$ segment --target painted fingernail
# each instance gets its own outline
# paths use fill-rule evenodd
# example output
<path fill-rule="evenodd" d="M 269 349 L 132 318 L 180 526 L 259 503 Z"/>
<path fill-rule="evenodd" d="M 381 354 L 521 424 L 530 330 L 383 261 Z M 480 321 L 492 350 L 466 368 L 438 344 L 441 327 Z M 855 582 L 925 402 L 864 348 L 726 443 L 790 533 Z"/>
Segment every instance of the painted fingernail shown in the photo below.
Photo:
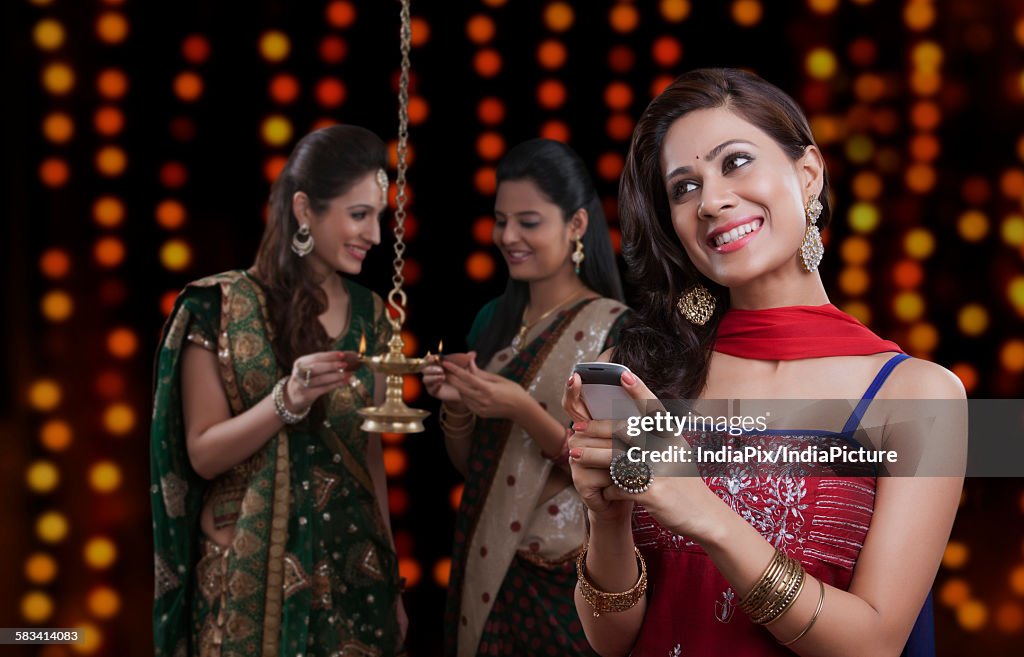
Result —
<path fill-rule="evenodd" d="M 568 453 L 570 458 L 578 460 L 582 457 L 583 452 L 583 448 L 575 447 L 570 449 Z"/>
<path fill-rule="evenodd" d="M 567 387 L 572 387 L 573 382 L 574 378 L 574 375 L 571 375 L 568 380 L 566 384 Z"/>
<path fill-rule="evenodd" d="M 637 381 L 637 379 L 633 373 L 627 371 L 622 374 L 621 378 L 624 383 L 628 385 L 634 385 Z"/>
<path fill-rule="evenodd" d="M 571 428 L 575 431 L 586 431 L 588 424 L 584 421 L 580 422 L 574 422 Z"/>

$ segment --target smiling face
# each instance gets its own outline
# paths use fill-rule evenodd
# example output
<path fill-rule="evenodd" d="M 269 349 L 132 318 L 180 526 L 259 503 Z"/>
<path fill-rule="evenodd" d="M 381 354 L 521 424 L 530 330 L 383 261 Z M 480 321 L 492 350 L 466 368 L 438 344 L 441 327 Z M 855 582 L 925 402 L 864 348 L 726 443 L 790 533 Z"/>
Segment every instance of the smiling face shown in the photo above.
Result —
<path fill-rule="evenodd" d="M 535 183 L 529 180 L 507 180 L 498 185 L 495 203 L 495 223 L 492 235 L 494 243 L 501 251 L 509 268 L 511 279 L 522 281 L 532 281 L 545 279 L 572 269 L 570 254 L 576 236 L 586 231 L 578 212 L 569 222 L 565 221 L 561 209 L 543 195 Z"/>
<path fill-rule="evenodd" d="M 729 288 L 736 288 L 755 280 L 804 275 L 796 255 L 803 239 L 806 222 L 804 208 L 808 199 L 821 192 L 823 167 L 819 151 L 813 146 L 806 147 L 803 157 L 795 161 L 765 132 L 725 107 L 692 111 L 675 121 L 666 133 L 661 154 L 661 165 L 673 226 L 689 258 L 700 272 L 712 280 Z"/>
<path fill-rule="evenodd" d="M 300 224 L 308 224 L 314 241 L 313 251 L 306 259 L 310 267 L 321 276 L 337 271 L 348 274 L 358 274 L 369 249 L 380 242 L 380 219 L 386 207 L 386 196 L 378 182 L 376 172 L 370 172 L 360 179 L 345 193 L 332 199 L 321 213 L 317 214 L 313 212 L 305 193 L 297 192 L 293 201 L 293 207 Z"/>

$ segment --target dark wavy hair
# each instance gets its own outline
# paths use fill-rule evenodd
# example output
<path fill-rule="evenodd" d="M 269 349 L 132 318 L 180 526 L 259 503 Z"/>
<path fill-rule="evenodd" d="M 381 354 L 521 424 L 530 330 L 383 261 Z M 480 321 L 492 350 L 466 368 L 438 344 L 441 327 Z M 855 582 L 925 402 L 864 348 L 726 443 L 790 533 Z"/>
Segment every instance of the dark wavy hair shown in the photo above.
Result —
<path fill-rule="evenodd" d="M 292 209 L 292 197 L 300 190 L 308 196 L 310 207 L 315 214 L 323 213 L 333 199 L 344 194 L 365 176 L 387 166 L 386 146 L 382 140 L 369 130 L 354 125 L 335 125 L 312 132 L 299 141 L 271 189 L 267 221 L 253 268 L 267 292 L 270 319 L 275 331 L 273 342 L 276 357 L 287 371 L 300 355 L 329 348 L 330 339 L 318 319 L 327 309 L 326 296 L 304 262 L 290 250 L 291 240 L 299 225 Z"/>
<path fill-rule="evenodd" d="M 498 165 L 496 172 L 497 182 L 529 180 L 537 186 L 544 197 L 559 207 L 566 222 L 580 209 L 586 209 L 588 216 L 588 226 L 582 238 L 585 255 L 579 276 L 589 288 L 605 297 L 623 300 L 622 286 L 601 202 L 591 178 L 582 160 L 569 146 L 555 140 L 536 138 L 522 143 L 510 149 Z M 529 298 L 529 284 L 509 278 L 505 292 L 499 299 L 494 318 L 478 339 L 476 347 L 478 364 L 486 364 L 494 354 L 510 342 L 518 329 Z"/>
<path fill-rule="evenodd" d="M 613 359 L 633 369 L 660 398 L 696 399 L 706 384 L 711 351 L 722 312 L 728 307 L 728 289 L 702 276 L 689 259 L 673 227 L 660 161 L 665 136 L 672 124 L 692 111 L 723 107 L 767 133 L 794 162 L 804 155 L 806 147 L 816 145 L 805 116 L 793 99 L 777 87 L 751 73 L 733 68 L 696 69 L 680 76 L 649 104 L 636 126 L 620 183 L 619 209 L 627 274 L 636 291 L 634 319 L 623 332 Z M 700 281 L 716 297 L 716 314 L 704 327 L 695 327 L 681 316 L 675 306 L 679 295 Z M 831 211 L 828 176 L 824 171 L 824 186 L 818 197 L 824 208 L 817 223 L 822 231 L 830 223 Z"/>

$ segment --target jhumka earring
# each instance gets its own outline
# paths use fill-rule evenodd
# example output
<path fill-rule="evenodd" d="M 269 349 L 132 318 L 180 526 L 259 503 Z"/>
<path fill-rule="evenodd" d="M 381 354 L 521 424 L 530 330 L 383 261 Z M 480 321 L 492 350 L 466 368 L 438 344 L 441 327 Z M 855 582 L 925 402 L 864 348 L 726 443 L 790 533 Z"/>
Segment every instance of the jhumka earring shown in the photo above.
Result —
<path fill-rule="evenodd" d="M 299 228 L 293 236 L 291 243 L 291 250 L 300 257 L 304 257 L 312 251 L 314 246 L 314 240 L 311 234 L 308 224 L 300 224 Z"/>
<path fill-rule="evenodd" d="M 822 205 L 817 197 L 812 196 L 808 201 L 805 210 L 807 221 L 804 239 L 800 249 L 801 259 L 806 272 L 816 272 L 823 256 L 824 249 L 819 230 L 816 223 L 823 209 Z"/>
<path fill-rule="evenodd" d="M 376 173 L 376 181 L 381 191 L 382 197 L 382 203 L 387 204 L 387 195 L 389 184 L 389 180 L 386 171 L 383 169 L 378 169 Z"/>
<path fill-rule="evenodd" d="M 711 318 L 715 310 L 716 303 L 714 297 L 707 288 L 698 282 L 679 297 L 677 304 L 677 309 L 686 320 L 697 326 L 704 326 Z"/>
<path fill-rule="evenodd" d="M 574 264 L 575 273 L 579 276 L 581 265 L 585 258 L 583 243 L 580 236 L 576 236 L 576 242 L 575 249 L 571 256 L 571 260 Z"/>

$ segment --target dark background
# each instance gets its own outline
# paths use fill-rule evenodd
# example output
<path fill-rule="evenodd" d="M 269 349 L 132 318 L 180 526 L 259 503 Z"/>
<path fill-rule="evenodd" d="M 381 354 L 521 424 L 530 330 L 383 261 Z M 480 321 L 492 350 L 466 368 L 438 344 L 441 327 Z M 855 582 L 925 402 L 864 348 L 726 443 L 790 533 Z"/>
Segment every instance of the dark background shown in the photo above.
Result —
<path fill-rule="evenodd" d="M 84 651 L 99 655 L 149 654 L 152 581 L 147 438 L 152 357 L 170 296 L 193 278 L 250 264 L 259 240 L 271 166 L 308 130 L 331 121 L 364 125 L 391 142 L 397 130 L 398 3 L 389 0 L 238 3 L 14 0 L 3 4 L 4 321 L 0 325 L 5 365 L 0 383 L 4 529 L 0 544 L 0 626 L 91 626 L 95 640 Z M 414 1 L 413 93 L 430 110 L 413 124 L 408 269 L 410 352 L 460 349 L 475 311 L 504 287 L 504 266 L 488 240 L 494 163 L 504 148 L 539 134 L 561 136 L 592 166 L 616 238 L 615 183 L 629 137 L 608 127 L 613 115 L 628 126 L 673 75 L 700 66 L 748 67 L 785 89 L 805 107 L 830 166 L 836 210 L 821 271 L 833 301 L 912 353 L 955 370 L 973 397 L 1021 397 L 1024 360 L 1022 101 L 1024 94 L 1024 3 L 1011 1 L 885 2 L 881 0 L 569 2 L 432 2 Z M 970 480 L 936 588 L 939 655 L 1020 655 L 1024 642 L 1024 487 L 1019 480 Z M 443 589 L 457 483 L 433 417 L 425 434 L 387 439 L 392 515 L 404 575 L 409 579 L 410 655 L 440 655 Z M 372 253 L 359 280 L 382 294 L 390 288 L 390 240 Z M 281 60 L 261 55 L 261 38 L 272 30 L 286 35 L 291 47 Z M 129 84 L 123 97 L 102 92 L 97 81 L 109 69 L 122 72 Z M 272 115 L 288 121 L 292 136 L 274 144 L 263 137 L 264 121 Z M 112 540 L 118 555 L 108 566 L 86 556 L 98 536 Z M 99 171 L 96 156 L 111 145 L 127 156 L 124 170 Z M 545 67 L 537 53 L 547 40 L 564 45 L 565 63 Z M 47 87 L 53 64 L 65 64 L 75 78 L 69 89 Z M 505 116 L 491 126 L 478 113 L 483 98 L 500 100 Z M 124 208 L 118 221 L 97 220 L 96 202 L 103 197 Z M 175 91 L 182 73 L 196 74 L 203 85 L 197 97 Z M 291 76 L 299 88 L 294 100 L 274 95 L 277 76 Z M 5 649 L 3 654 L 77 655 L 65 647 Z M 325 78 L 345 86 L 342 102 L 317 94 Z M 437 410 L 410 379 L 406 398 L 416 406 Z M 53 134 L 54 114 L 74 124 L 69 138 Z M 479 66 L 489 51 L 501 58 L 495 75 Z M 184 222 L 168 221 L 167 200 L 181 204 Z M 323 56 L 324 39 L 345 51 L 341 59 Z M 161 255 L 169 242 L 189 255 L 175 260 Z M 875 210 L 877 225 L 859 223 Z"/>

